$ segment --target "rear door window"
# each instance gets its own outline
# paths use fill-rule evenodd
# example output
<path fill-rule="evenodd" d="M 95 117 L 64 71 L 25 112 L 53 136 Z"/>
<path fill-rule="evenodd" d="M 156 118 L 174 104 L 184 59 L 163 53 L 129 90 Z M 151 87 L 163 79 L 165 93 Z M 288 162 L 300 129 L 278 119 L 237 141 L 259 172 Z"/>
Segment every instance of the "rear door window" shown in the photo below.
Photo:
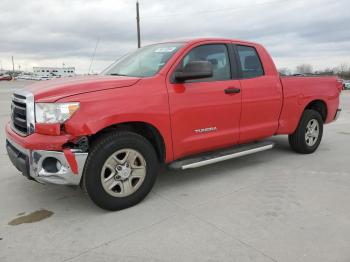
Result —
<path fill-rule="evenodd" d="M 239 45 L 238 44 L 237 48 L 240 64 L 242 74 L 242 78 L 251 78 L 258 77 L 264 75 L 264 71 L 259 57 L 254 47 Z"/>

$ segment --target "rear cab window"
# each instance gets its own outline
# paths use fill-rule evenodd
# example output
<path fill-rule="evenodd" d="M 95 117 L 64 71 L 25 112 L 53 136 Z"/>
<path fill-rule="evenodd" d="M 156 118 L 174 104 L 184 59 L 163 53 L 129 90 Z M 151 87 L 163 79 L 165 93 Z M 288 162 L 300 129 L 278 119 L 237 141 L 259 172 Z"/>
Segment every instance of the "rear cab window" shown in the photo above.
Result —
<path fill-rule="evenodd" d="M 259 77 L 264 75 L 264 72 L 262 64 L 258 54 L 255 48 L 250 46 L 238 45 L 236 47 L 239 59 L 239 64 L 242 78 L 252 78 Z"/>

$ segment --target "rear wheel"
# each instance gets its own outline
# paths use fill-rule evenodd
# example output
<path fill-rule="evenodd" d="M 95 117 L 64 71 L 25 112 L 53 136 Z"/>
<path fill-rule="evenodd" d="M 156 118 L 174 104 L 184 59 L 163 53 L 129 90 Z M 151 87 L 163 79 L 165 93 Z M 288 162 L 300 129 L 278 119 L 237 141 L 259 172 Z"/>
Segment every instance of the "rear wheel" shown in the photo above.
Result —
<path fill-rule="evenodd" d="M 289 144 L 293 150 L 299 153 L 306 154 L 313 153 L 318 147 L 321 141 L 323 133 L 323 120 L 319 112 L 310 109 L 304 111 L 298 126 L 294 133 L 289 136 Z"/>
<path fill-rule="evenodd" d="M 111 210 L 120 210 L 135 205 L 145 198 L 152 188 L 157 177 L 158 165 L 157 155 L 153 147 L 147 139 L 135 133 L 122 131 L 124 132 L 114 132 L 107 134 L 98 140 L 93 147 L 89 155 L 84 172 L 84 181 L 86 190 L 91 199 L 99 206 L 104 209 Z"/>

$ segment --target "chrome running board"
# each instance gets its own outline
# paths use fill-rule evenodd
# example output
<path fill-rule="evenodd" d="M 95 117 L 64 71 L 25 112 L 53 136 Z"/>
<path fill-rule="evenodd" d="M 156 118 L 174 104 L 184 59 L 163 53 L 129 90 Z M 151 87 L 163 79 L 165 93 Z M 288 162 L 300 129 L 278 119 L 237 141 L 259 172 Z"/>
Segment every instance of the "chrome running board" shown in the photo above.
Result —
<path fill-rule="evenodd" d="M 231 148 L 199 155 L 197 156 L 180 160 L 174 162 L 169 165 L 169 168 L 174 169 L 179 169 L 183 170 L 188 169 L 195 168 L 216 163 L 227 160 L 247 155 L 252 154 L 271 149 L 274 147 L 274 143 L 270 141 L 265 141 L 261 142 L 258 142 L 251 144 L 242 145 Z"/>

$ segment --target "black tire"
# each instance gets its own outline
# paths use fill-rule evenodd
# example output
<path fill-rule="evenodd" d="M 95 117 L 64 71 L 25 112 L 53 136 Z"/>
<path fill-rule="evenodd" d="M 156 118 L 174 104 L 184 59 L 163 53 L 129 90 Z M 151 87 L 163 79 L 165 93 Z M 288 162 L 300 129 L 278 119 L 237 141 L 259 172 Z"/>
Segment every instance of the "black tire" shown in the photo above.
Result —
<path fill-rule="evenodd" d="M 298 153 L 305 154 L 309 154 L 314 152 L 318 147 L 321 141 L 323 133 L 323 120 L 319 112 L 312 110 L 308 109 L 303 112 L 301 119 L 297 128 L 293 134 L 289 135 L 289 143 L 291 148 Z M 305 137 L 307 131 L 307 127 L 308 123 L 312 120 L 318 121 L 317 122 L 319 126 L 319 131 L 317 139 L 313 145 L 308 145 Z"/>
<path fill-rule="evenodd" d="M 141 136 L 135 133 L 126 131 L 114 131 L 104 135 L 95 142 L 89 154 L 84 170 L 83 181 L 86 191 L 93 202 L 103 209 L 114 211 L 127 208 L 137 204 L 144 199 L 151 190 L 156 180 L 159 166 L 157 155 L 154 148 L 148 140 Z M 132 149 L 140 153 L 146 162 L 146 175 L 140 187 L 133 194 L 123 197 L 116 197 L 109 194 L 103 187 L 101 180 L 101 171 L 107 159 L 117 151 L 125 148 Z"/>

